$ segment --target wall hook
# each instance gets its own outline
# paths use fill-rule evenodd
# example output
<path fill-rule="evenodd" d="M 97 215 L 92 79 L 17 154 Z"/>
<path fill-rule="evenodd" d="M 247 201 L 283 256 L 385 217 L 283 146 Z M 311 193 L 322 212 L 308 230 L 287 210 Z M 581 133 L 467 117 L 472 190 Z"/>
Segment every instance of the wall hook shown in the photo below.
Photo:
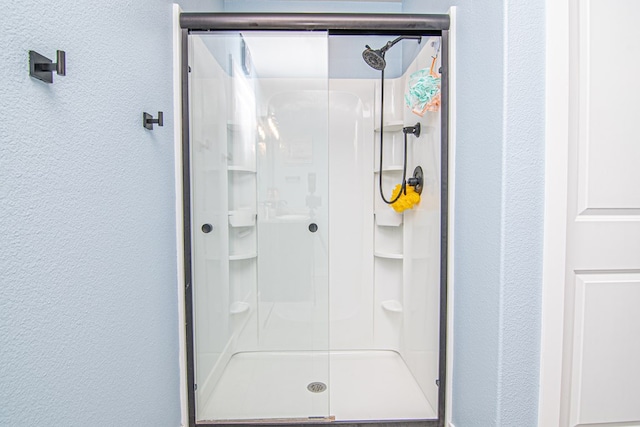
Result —
<path fill-rule="evenodd" d="M 48 58 L 34 51 L 29 50 L 29 54 L 30 70 L 29 75 L 46 83 L 53 83 L 53 71 L 62 76 L 66 75 L 66 56 L 65 51 L 57 50 L 56 55 L 56 63 L 54 63 Z"/>
<path fill-rule="evenodd" d="M 417 139 L 420 135 L 421 131 L 421 126 L 419 122 L 414 126 L 411 126 L 403 127 L 402 131 L 406 134 L 413 134 Z"/>
<path fill-rule="evenodd" d="M 153 123 L 158 124 L 158 126 L 163 126 L 163 112 L 159 110 L 158 114 L 158 118 L 154 119 L 152 115 L 145 112 L 143 112 L 143 127 L 144 127 L 149 130 L 153 130 Z"/>

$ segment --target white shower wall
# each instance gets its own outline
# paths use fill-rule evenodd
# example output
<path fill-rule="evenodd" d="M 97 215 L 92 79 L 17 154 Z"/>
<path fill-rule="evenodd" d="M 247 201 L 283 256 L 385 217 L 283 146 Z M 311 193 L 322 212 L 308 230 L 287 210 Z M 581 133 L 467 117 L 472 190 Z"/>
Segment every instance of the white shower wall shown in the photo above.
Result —
<path fill-rule="evenodd" d="M 421 138 L 409 136 L 408 175 L 420 164 L 426 177 L 420 205 L 399 215 L 379 200 L 376 171 L 379 166 L 379 79 L 242 79 L 244 102 L 253 103 L 262 117 L 288 95 L 317 100 L 317 115 L 301 116 L 289 126 L 301 126 L 292 133 L 301 135 L 318 125 L 327 125 L 323 135 L 314 134 L 317 140 L 326 140 L 328 147 L 313 152 L 317 164 L 328 166 L 326 182 L 319 178 L 318 193 L 329 196 L 321 201 L 329 216 L 318 220 L 321 227 L 311 246 L 317 264 L 309 294 L 278 302 L 265 297 L 260 271 L 270 268 L 261 256 L 269 248 L 261 248 L 259 238 L 253 249 L 239 246 L 256 229 L 250 227 L 239 240 L 234 234 L 245 228 L 227 227 L 227 216 L 236 193 L 248 194 L 255 185 L 255 199 L 243 202 L 243 208 L 258 215 L 257 232 L 288 236 L 302 246 L 308 237 L 287 224 L 308 221 L 304 213 L 289 209 L 287 221 L 261 221 L 260 213 L 266 213 L 264 194 L 251 171 L 227 173 L 227 145 L 214 143 L 228 138 L 228 122 L 218 126 L 214 118 L 228 115 L 227 85 L 235 84 L 198 37 L 193 35 L 193 57 L 202 63 L 193 65 L 191 99 L 209 112 L 206 118 L 195 119 L 196 108 L 192 108 L 193 123 L 203 123 L 202 127 L 192 126 L 192 145 L 207 176 L 193 176 L 207 185 L 192 185 L 193 198 L 207 199 L 207 193 L 220 195 L 218 202 L 193 211 L 194 226 L 215 220 L 214 231 L 201 240 L 194 238 L 194 249 L 211 255 L 204 261 L 194 260 L 196 369 L 199 405 L 204 407 L 233 354 L 251 351 L 357 351 L 390 350 L 399 353 L 433 408 L 437 408 L 440 255 L 440 113 L 428 112 L 421 118 L 403 105 L 410 73 L 430 66 L 433 51 L 430 41 L 401 77 L 385 81 L 385 154 L 384 190 L 388 199 L 395 184 L 400 182 L 403 144 L 401 127 L 422 123 Z M 292 173 L 281 175 L 281 182 L 271 182 L 269 187 L 277 187 L 283 199 L 309 194 L 306 176 L 296 177 L 295 164 Z M 287 288 L 299 290 L 295 274 L 281 276 L 270 292 L 276 295 Z M 256 259 L 228 261 L 235 244 L 240 254 L 256 251 Z M 244 152 L 253 168 L 260 172 L 259 149 Z M 198 78 L 201 70 L 206 70 L 206 77 Z"/>
<path fill-rule="evenodd" d="M 379 80 L 331 79 L 329 83 L 329 150 L 330 154 L 329 171 L 330 198 L 329 213 L 331 248 L 329 252 L 330 330 L 330 350 L 392 349 L 400 354 L 430 402 L 437 405 L 437 390 L 439 342 L 440 254 L 440 202 L 441 175 L 440 112 L 427 112 L 421 118 L 405 106 L 404 97 L 409 77 L 415 71 L 430 67 L 435 50 L 429 48 L 434 39 L 426 40 L 427 45 L 400 78 L 385 81 L 385 123 L 391 132 L 385 132 L 384 168 L 402 164 L 402 132 L 392 130 L 394 124 L 401 123 L 405 126 L 421 123 L 422 135 L 418 138 L 409 135 L 408 176 L 418 164 L 424 171 L 424 188 L 419 206 L 398 215 L 379 198 L 376 171 L 379 167 L 379 132 L 373 131 L 379 127 Z M 401 171 L 385 172 L 389 186 L 383 188 L 388 200 L 391 196 L 391 188 L 400 181 Z M 385 225 L 400 221 L 398 226 Z"/>

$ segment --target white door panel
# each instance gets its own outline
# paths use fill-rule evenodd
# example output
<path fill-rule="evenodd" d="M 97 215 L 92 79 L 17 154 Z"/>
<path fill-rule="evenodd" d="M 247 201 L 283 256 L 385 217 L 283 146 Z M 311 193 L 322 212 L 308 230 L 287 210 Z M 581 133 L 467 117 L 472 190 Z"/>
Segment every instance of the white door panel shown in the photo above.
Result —
<path fill-rule="evenodd" d="M 567 167 L 566 246 L 562 337 L 561 400 L 556 425 L 561 427 L 590 426 L 595 427 L 640 426 L 640 137 L 637 101 L 640 97 L 640 49 L 636 46 L 640 36 L 640 0 L 567 0 L 569 5 L 569 34 L 568 163 Z"/>
<path fill-rule="evenodd" d="M 618 423 L 640 421 L 640 394 L 637 389 L 640 382 L 640 313 L 636 304 L 640 299 L 640 273 L 615 273 L 579 274 L 575 276 L 575 306 L 573 372 L 571 384 L 571 425 Z"/>
<path fill-rule="evenodd" d="M 579 4 L 579 66 L 580 96 L 579 103 L 581 147 L 579 168 L 581 176 L 579 192 L 584 209 L 640 209 L 640 193 L 638 186 L 640 179 L 640 136 L 638 130 L 638 97 L 640 93 L 640 65 L 638 51 L 640 4 L 637 0 L 581 0 Z M 603 25 L 609 28 L 603 32 Z"/>
<path fill-rule="evenodd" d="M 601 215 L 588 221 L 575 220 L 570 229 L 572 238 L 570 250 L 566 257 L 574 270 L 617 270 L 640 269 L 640 222 L 636 219 L 624 221 L 609 218 L 605 215 Z"/>

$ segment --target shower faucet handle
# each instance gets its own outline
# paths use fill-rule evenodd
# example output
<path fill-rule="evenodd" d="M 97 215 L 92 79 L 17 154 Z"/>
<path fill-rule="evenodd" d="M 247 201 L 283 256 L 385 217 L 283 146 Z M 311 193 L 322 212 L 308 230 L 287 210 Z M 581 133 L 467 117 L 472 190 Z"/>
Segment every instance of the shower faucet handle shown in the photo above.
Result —
<path fill-rule="evenodd" d="M 424 183 L 424 174 L 421 166 L 417 166 L 414 170 L 413 176 L 407 179 L 406 184 L 414 187 L 415 193 L 421 194 L 423 189 Z"/>

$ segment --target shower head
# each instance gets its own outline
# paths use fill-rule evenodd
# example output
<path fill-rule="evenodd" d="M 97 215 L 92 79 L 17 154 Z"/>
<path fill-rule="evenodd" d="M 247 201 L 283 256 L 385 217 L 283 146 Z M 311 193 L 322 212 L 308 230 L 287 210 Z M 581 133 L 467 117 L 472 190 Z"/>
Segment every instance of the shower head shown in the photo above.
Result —
<path fill-rule="evenodd" d="M 381 48 L 377 50 L 372 49 L 370 46 L 366 45 L 366 49 L 363 51 L 362 55 L 364 60 L 368 65 L 377 70 L 382 70 L 386 67 L 386 62 L 384 58 L 386 51 L 388 50 L 397 43 L 401 40 L 406 39 L 413 39 L 418 40 L 419 44 L 421 41 L 421 36 L 401 36 L 393 40 L 388 42 Z"/>
<path fill-rule="evenodd" d="M 378 70 L 382 70 L 386 67 L 386 62 L 384 58 L 384 51 L 380 50 L 375 50 L 371 49 L 367 44 L 365 49 L 362 54 L 364 60 L 368 65 L 374 69 Z"/>

